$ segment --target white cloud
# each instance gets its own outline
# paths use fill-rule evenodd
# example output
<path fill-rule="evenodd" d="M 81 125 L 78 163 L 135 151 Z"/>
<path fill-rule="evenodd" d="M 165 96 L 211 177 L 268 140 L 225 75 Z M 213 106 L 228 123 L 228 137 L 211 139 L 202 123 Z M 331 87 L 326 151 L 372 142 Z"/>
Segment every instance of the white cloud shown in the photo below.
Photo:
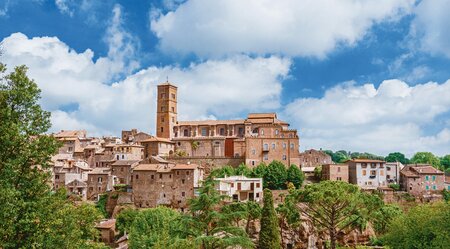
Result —
<path fill-rule="evenodd" d="M 55 37 L 41 37 L 29 38 L 20 33 L 15 33 L 3 40 L 4 53 L 2 60 L 11 68 L 16 65 L 25 64 L 29 67 L 29 76 L 34 79 L 42 90 L 42 104 L 48 110 L 52 111 L 53 130 L 76 128 L 85 128 L 93 135 L 118 134 L 123 129 L 137 128 L 149 132 L 154 130 L 156 106 L 156 84 L 166 81 L 166 76 L 179 87 L 179 111 L 180 119 L 192 119 L 231 115 L 250 110 L 273 110 L 280 107 L 281 79 L 288 76 L 291 60 L 276 57 L 260 58 L 251 58 L 247 56 L 238 56 L 222 60 L 212 60 L 182 68 L 176 66 L 158 67 L 150 67 L 131 74 L 123 80 L 110 84 L 104 84 L 111 79 L 111 72 L 117 72 L 116 60 L 109 57 L 115 57 L 115 52 L 94 61 L 92 50 L 87 50 L 79 54 Z M 78 109 L 65 112 L 60 109 L 73 104 L 77 105 Z"/>
<path fill-rule="evenodd" d="M 340 45 L 352 46 L 365 36 L 373 24 L 385 21 L 395 20 L 412 10 L 414 0 L 389 0 L 369 1 L 355 0 L 351 1 L 343 0 L 309 0 L 305 1 L 289 0 L 272 1 L 268 0 L 252 0 L 248 1 L 234 0 L 191 0 L 182 4 L 175 10 L 159 16 L 151 15 L 151 29 L 160 40 L 160 45 L 163 51 L 187 54 L 192 52 L 202 57 L 227 55 L 235 53 L 270 54 L 281 54 L 291 56 L 306 56 L 323 57 Z"/>
<path fill-rule="evenodd" d="M 55 4 L 59 10 L 62 14 L 67 14 L 71 17 L 73 16 L 74 12 L 71 5 L 72 5 L 75 3 L 71 0 L 55 0 Z"/>
<path fill-rule="evenodd" d="M 443 55 L 450 58 L 450 34 L 448 31 L 448 26 L 450 22 L 450 0 L 434 0 L 432 1 L 421 1 L 415 9 L 415 17 L 411 25 L 411 35 L 413 39 L 417 39 L 419 48 L 424 51 L 428 52 L 435 55 Z"/>
<path fill-rule="evenodd" d="M 298 99 L 286 107 L 283 115 L 294 123 L 294 127 L 299 127 L 303 148 L 326 148 L 365 151 L 384 154 L 395 151 L 400 151 L 410 155 L 417 151 L 432 151 L 439 154 L 448 154 L 450 146 L 450 129 L 444 128 L 435 135 L 424 134 L 425 126 L 433 122 L 440 115 L 444 115 L 450 111 L 450 80 L 442 84 L 431 82 L 410 86 L 399 80 L 385 80 L 377 88 L 372 84 L 367 84 L 360 86 L 350 83 L 337 86 L 328 90 L 322 98 L 310 98 Z"/>

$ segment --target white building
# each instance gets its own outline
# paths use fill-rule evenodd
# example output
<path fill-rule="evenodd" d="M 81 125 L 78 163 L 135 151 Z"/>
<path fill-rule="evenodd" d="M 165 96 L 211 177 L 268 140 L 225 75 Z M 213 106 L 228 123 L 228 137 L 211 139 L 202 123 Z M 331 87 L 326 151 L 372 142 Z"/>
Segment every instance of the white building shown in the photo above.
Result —
<path fill-rule="evenodd" d="M 377 189 L 378 187 L 382 187 L 387 186 L 385 162 L 380 160 L 362 159 L 353 159 L 347 161 L 348 166 L 349 170 L 349 182 L 357 185 L 363 189 Z"/>
<path fill-rule="evenodd" d="M 219 178 L 215 178 L 216 181 L 218 181 L 216 188 L 220 193 L 220 194 L 229 196 L 233 201 L 246 201 L 251 200 L 258 202 L 262 200 L 263 194 L 263 189 L 262 178 L 248 178 L 244 176 L 229 176 L 231 177 Z"/>
<path fill-rule="evenodd" d="M 387 162 L 385 163 L 386 169 L 386 179 L 388 183 L 397 183 L 397 185 L 400 181 L 400 172 L 404 167 L 404 165 L 402 163 L 398 162 Z"/>

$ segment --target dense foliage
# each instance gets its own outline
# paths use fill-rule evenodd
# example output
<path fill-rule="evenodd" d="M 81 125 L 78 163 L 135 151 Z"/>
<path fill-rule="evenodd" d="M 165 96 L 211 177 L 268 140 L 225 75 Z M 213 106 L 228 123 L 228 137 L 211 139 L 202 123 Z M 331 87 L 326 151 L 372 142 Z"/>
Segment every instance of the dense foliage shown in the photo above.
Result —
<path fill-rule="evenodd" d="M 210 173 L 214 177 L 221 177 L 237 175 L 243 175 L 249 177 L 254 177 L 263 178 L 263 187 L 274 190 L 287 189 L 287 185 L 289 182 L 293 183 L 295 187 L 299 188 L 303 183 L 305 177 L 302 171 L 296 165 L 292 165 L 288 168 L 282 163 L 278 161 L 273 161 L 268 165 L 262 163 L 256 167 L 252 169 L 248 167 L 244 164 L 239 165 L 238 167 L 234 168 L 230 166 L 225 166 L 214 170 Z"/>
<path fill-rule="evenodd" d="M 50 113 L 42 110 L 39 104 L 40 91 L 35 82 L 27 77 L 27 68 L 23 66 L 16 67 L 11 73 L 6 74 L 6 67 L 0 63 L 0 207 L 0 248 L 93 248 L 102 246 L 93 242 L 98 233 L 94 227 L 95 223 L 101 216 L 94 206 L 86 205 L 76 206 L 67 199 L 64 191 L 56 193 L 52 192 L 49 185 L 51 168 L 50 157 L 56 153 L 60 144 L 51 136 L 43 135 L 50 128 Z"/>
<path fill-rule="evenodd" d="M 387 234 L 383 238 L 384 244 L 394 249 L 401 248 L 450 248 L 450 204 L 441 202 L 441 203 L 421 205 L 413 208 L 408 212 L 395 218 L 389 226 Z"/>
<path fill-rule="evenodd" d="M 385 159 L 386 162 L 399 162 L 403 164 L 407 164 L 411 161 L 409 159 L 405 157 L 405 155 L 399 152 L 395 152 L 388 154 L 388 155 Z"/>
<path fill-rule="evenodd" d="M 419 163 L 430 164 L 434 167 L 436 168 L 440 168 L 440 159 L 430 152 L 417 152 L 411 159 L 411 163 Z"/>
<path fill-rule="evenodd" d="M 258 247 L 261 249 L 281 249 L 281 242 L 280 233 L 278 227 L 278 220 L 277 215 L 274 208 L 272 192 L 266 188 L 264 191 L 264 205 L 262 210 L 261 223 L 261 230 L 260 228 Z"/>

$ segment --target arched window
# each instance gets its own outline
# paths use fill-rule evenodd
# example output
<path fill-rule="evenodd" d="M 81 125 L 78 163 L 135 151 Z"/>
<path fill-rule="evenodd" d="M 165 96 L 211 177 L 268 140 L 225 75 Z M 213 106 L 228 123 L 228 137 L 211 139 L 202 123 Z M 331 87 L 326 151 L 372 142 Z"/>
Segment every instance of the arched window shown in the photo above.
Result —
<path fill-rule="evenodd" d="M 184 137 L 188 137 L 188 129 L 184 129 L 183 133 Z"/>

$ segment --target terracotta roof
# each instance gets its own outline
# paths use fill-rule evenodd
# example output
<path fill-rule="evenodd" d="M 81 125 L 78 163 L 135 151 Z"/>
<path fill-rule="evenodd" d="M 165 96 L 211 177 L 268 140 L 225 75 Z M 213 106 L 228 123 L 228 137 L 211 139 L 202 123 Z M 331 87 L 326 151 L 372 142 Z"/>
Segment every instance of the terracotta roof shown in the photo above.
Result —
<path fill-rule="evenodd" d="M 114 227 L 116 222 L 116 219 L 110 219 L 102 221 L 94 227 L 97 227 L 95 228 L 104 229 L 109 229 Z"/>
<path fill-rule="evenodd" d="M 173 143 L 175 143 L 170 140 L 170 139 L 155 137 L 151 136 L 153 137 L 139 141 L 142 143 L 149 142 L 160 142 Z"/>
<path fill-rule="evenodd" d="M 346 162 L 361 162 L 365 163 L 363 162 L 370 163 L 385 163 L 385 161 L 380 160 L 370 159 L 354 158 L 356 159 L 347 160 Z"/>
<path fill-rule="evenodd" d="M 109 174 L 110 168 L 94 168 L 89 172 L 87 173 L 89 174 Z"/>
<path fill-rule="evenodd" d="M 198 165 L 194 164 L 177 164 L 172 168 L 175 169 L 180 170 L 191 169 L 195 169 L 199 167 Z"/>
<path fill-rule="evenodd" d="M 443 172 L 429 165 L 427 166 L 411 166 L 411 169 L 420 174 L 443 174 Z"/>
<path fill-rule="evenodd" d="M 140 162 L 140 160 L 118 160 L 112 164 L 110 165 L 113 166 L 129 166 L 134 164 Z"/>
<path fill-rule="evenodd" d="M 276 113 L 249 113 L 247 117 L 248 119 L 252 119 L 267 118 L 276 119 L 277 117 Z"/>
<path fill-rule="evenodd" d="M 229 125 L 244 124 L 245 120 L 203 120 L 199 121 L 178 121 L 176 126 L 189 125 L 193 125 L 197 126 L 206 125 L 204 126 L 211 125 L 216 125 L 227 124 Z"/>
<path fill-rule="evenodd" d="M 158 164 L 140 164 L 138 165 L 132 170 L 137 171 L 157 171 L 158 169 Z"/>
<path fill-rule="evenodd" d="M 86 133 L 86 131 L 82 130 L 81 130 L 63 130 L 53 135 L 57 138 L 74 137 L 79 137 L 77 136 L 84 137 Z"/>
<path fill-rule="evenodd" d="M 198 165 L 194 164 L 175 164 L 177 165 L 171 164 L 140 164 L 133 169 L 135 171 L 150 171 L 165 172 L 169 172 L 172 170 L 182 170 L 195 169 L 199 167 Z"/>

